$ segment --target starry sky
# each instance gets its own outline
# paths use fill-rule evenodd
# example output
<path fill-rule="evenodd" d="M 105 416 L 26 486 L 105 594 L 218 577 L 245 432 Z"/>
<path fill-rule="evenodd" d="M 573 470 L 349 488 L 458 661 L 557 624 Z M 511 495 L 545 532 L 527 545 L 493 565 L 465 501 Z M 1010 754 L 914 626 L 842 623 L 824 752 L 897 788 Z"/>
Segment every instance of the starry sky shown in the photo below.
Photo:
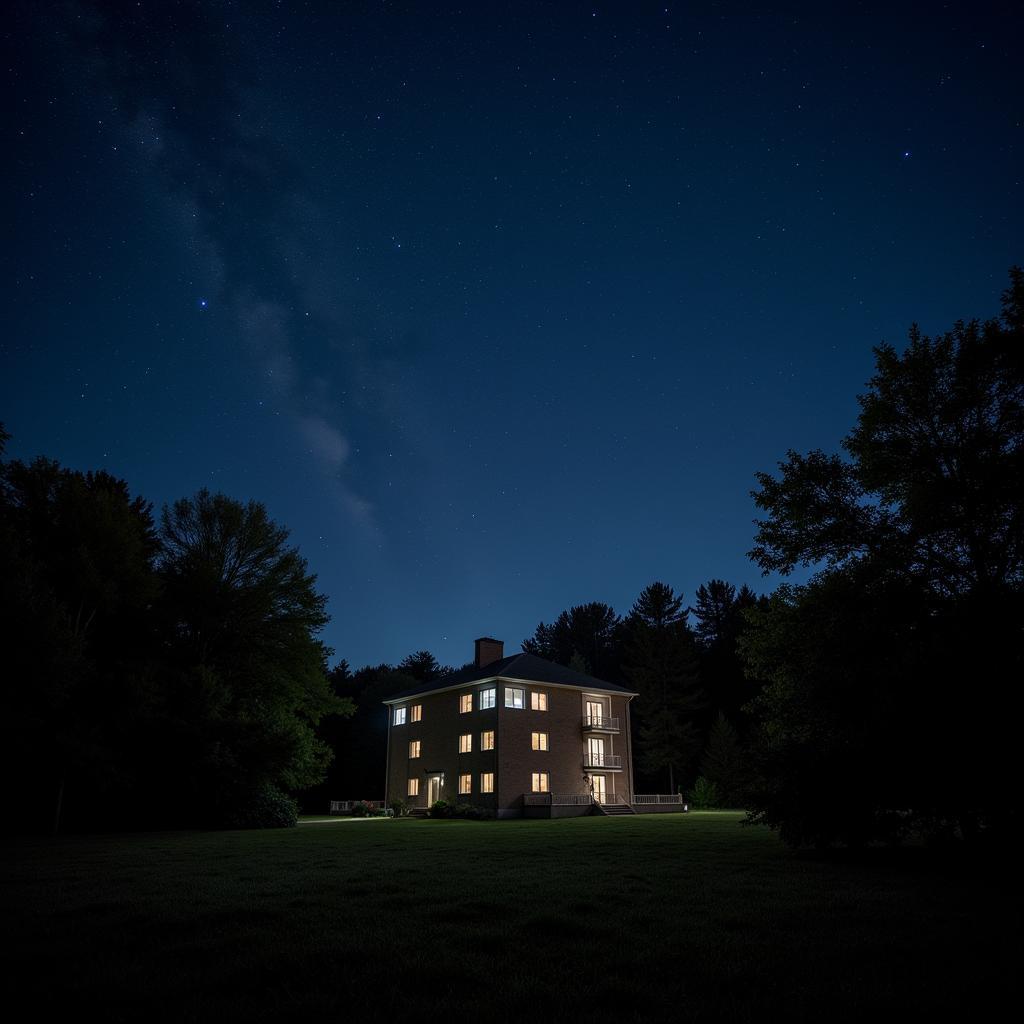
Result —
<path fill-rule="evenodd" d="M 732 15 L 728 5 L 530 3 L 18 3 L 4 23 L 4 328 L 0 335 L 0 412 L 17 458 L 45 454 L 75 468 L 108 468 L 158 506 L 204 487 L 263 502 L 299 546 L 331 602 L 326 641 L 353 665 L 394 660 L 423 647 L 456 666 L 470 659 L 476 635 L 503 637 L 507 650 L 568 605 L 600 599 L 625 612 L 643 586 L 660 578 L 685 593 L 713 576 L 770 590 L 751 562 L 754 472 L 772 469 L 788 449 L 833 448 L 852 425 L 877 342 L 902 344 L 911 321 L 930 334 L 962 318 L 996 314 L 1010 265 L 1024 261 L 1022 21 L 1008 4 L 935 5 L 929 16 L 818 4 L 818 14 Z"/>

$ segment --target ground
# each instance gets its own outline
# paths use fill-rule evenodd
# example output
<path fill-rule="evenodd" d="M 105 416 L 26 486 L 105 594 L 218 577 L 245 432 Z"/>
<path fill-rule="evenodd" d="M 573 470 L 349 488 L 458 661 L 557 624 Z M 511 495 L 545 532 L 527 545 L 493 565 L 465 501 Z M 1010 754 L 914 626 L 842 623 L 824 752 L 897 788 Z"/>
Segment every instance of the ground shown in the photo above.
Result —
<path fill-rule="evenodd" d="M 4 930 L 17 941 L 4 964 L 39 1014 L 102 1009 L 104 1020 L 278 1020 L 327 1012 L 337 1019 L 468 1020 L 656 1021 L 674 1019 L 855 1019 L 880 1010 L 917 1016 L 970 1009 L 975 1015 L 1010 990 L 1020 953 L 1016 919 L 998 873 L 906 853 L 829 861 L 795 855 L 765 829 L 740 825 L 740 814 L 694 813 L 645 817 L 493 822 L 393 820 L 348 820 L 273 831 L 150 834 L 5 842 L 2 846 Z"/>

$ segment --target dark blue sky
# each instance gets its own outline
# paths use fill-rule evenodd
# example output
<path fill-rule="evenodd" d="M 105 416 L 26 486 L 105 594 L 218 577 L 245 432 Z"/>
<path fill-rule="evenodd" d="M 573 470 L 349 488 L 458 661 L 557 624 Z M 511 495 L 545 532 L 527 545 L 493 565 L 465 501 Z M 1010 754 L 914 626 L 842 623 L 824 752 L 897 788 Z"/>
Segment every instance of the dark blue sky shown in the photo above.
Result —
<path fill-rule="evenodd" d="M 20 4 L 5 26 L 5 303 L 0 411 L 20 458 L 44 453 L 76 468 L 108 468 L 157 505 L 205 487 L 260 501 L 289 529 L 331 600 L 327 641 L 354 665 L 397 659 L 420 647 L 460 665 L 481 633 L 517 642 L 570 604 L 602 599 L 624 612 L 645 584 L 661 578 L 686 593 L 713 576 L 770 589 L 751 564 L 754 471 L 772 469 L 788 448 L 834 447 L 851 426 L 878 341 L 901 344 L 912 320 L 929 333 L 996 310 L 1009 265 L 1023 261 L 1021 20 L 1008 5 L 949 5 L 926 18 L 862 13 L 749 17 L 691 13 L 677 4 L 83 4 Z"/>

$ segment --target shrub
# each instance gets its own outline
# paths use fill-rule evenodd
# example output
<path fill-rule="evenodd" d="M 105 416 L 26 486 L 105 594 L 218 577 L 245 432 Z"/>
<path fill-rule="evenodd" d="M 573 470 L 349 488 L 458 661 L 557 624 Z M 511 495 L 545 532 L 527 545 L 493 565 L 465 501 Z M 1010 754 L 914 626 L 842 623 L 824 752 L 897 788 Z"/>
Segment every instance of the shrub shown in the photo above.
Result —
<path fill-rule="evenodd" d="M 395 818 L 409 815 L 409 804 L 403 799 L 397 798 L 390 801 L 388 805 Z"/>
<path fill-rule="evenodd" d="M 354 802 L 350 812 L 353 817 L 366 817 L 371 815 L 371 808 L 363 801 Z"/>
<path fill-rule="evenodd" d="M 432 818 L 441 819 L 453 817 L 454 808 L 447 800 L 438 800 L 429 808 L 428 815 Z"/>
<path fill-rule="evenodd" d="M 237 799 L 227 813 L 225 824 L 230 828 L 280 828 L 297 826 L 298 816 L 298 805 L 295 800 L 272 785 L 268 784 L 257 788 Z"/>
<path fill-rule="evenodd" d="M 696 809 L 708 809 L 717 807 L 721 804 L 716 784 L 703 776 L 699 776 L 695 782 L 689 796 L 690 805 Z"/>

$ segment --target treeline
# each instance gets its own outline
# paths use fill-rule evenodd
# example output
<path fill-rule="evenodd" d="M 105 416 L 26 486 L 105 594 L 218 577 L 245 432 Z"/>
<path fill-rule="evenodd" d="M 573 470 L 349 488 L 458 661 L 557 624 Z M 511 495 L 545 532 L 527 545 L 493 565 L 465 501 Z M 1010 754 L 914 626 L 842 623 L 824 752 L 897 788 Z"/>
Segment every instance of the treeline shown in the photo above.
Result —
<path fill-rule="evenodd" d="M 30 462 L 0 461 L 0 630 L 5 686 L 0 742 L 7 778 L 6 831 L 273 824 L 293 822 L 297 805 L 289 794 L 319 782 L 332 753 L 314 729 L 325 716 L 350 714 L 352 705 L 332 693 L 327 678 L 327 650 L 316 636 L 328 619 L 306 564 L 262 507 L 202 491 L 167 508 L 156 522 L 151 506 L 106 472 L 76 472 L 43 458 Z M 0 431 L 0 453 L 8 437 Z"/>

